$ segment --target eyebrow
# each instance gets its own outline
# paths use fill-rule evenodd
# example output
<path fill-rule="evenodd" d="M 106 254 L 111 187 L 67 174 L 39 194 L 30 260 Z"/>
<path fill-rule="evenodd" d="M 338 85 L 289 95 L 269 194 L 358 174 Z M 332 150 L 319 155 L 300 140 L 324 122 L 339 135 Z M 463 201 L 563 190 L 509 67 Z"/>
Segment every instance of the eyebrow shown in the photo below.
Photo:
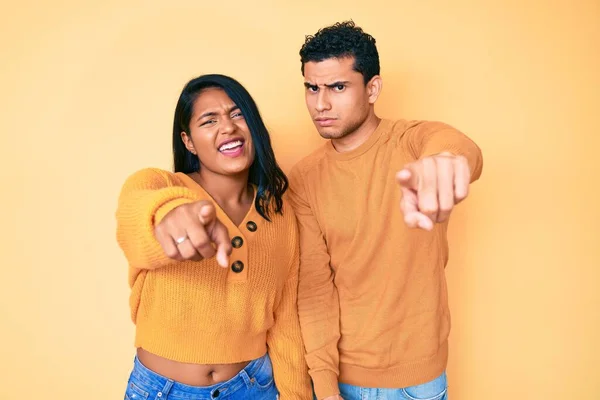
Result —
<path fill-rule="evenodd" d="M 210 111 L 200 115 L 196 120 L 196 122 L 197 122 L 204 118 L 212 116 L 215 116 L 219 113 L 215 111 Z M 233 105 L 235 106 L 230 107 L 227 113 L 229 114 L 234 111 L 237 110 L 239 110 L 239 107 L 237 105 Z"/>
<path fill-rule="evenodd" d="M 325 84 L 325 86 L 329 88 L 333 88 L 339 85 L 347 85 L 351 82 L 347 81 L 337 81 L 331 84 Z"/>
<path fill-rule="evenodd" d="M 349 81 L 337 81 L 330 84 L 321 85 L 329 88 L 333 88 L 339 85 L 347 85 L 351 82 Z M 304 82 L 304 86 L 307 88 L 314 87 L 318 87 L 318 85 L 315 85 L 308 82 Z"/>

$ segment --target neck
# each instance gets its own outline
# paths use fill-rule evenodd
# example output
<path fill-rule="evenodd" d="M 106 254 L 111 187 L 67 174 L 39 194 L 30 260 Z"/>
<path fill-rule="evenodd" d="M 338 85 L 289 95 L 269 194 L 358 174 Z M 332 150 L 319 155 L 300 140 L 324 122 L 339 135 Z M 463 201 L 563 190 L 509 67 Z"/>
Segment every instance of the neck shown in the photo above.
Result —
<path fill-rule="evenodd" d="M 353 131 L 340 138 L 332 139 L 332 143 L 337 152 L 343 153 L 351 151 L 357 148 L 361 145 L 366 142 L 376 129 L 381 120 L 374 112 L 372 108 L 367 118 Z"/>
<path fill-rule="evenodd" d="M 201 168 L 199 172 L 196 172 L 190 175 L 195 181 L 201 185 L 204 189 L 218 204 L 223 209 L 227 209 L 228 207 L 251 203 L 253 199 L 253 190 L 248 181 L 249 174 L 248 170 L 236 175 L 221 175 L 210 171 L 206 168 Z"/>

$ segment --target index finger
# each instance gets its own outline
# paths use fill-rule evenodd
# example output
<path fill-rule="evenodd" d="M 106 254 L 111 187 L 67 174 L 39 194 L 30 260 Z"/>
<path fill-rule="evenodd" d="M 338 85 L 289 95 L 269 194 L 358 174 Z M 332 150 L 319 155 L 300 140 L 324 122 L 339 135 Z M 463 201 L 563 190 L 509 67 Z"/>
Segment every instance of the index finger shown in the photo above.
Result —
<path fill-rule="evenodd" d="M 211 239 L 215 244 L 217 248 L 217 253 L 216 258 L 218 263 L 221 267 L 226 268 L 229 266 L 229 256 L 232 252 L 232 247 L 231 242 L 229 238 L 228 228 L 217 219 L 210 233 Z"/>
<path fill-rule="evenodd" d="M 419 177 L 418 172 L 416 168 L 413 164 L 408 164 L 401 170 L 396 174 L 396 179 L 399 184 L 403 187 L 414 190 L 419 190 Z"/>

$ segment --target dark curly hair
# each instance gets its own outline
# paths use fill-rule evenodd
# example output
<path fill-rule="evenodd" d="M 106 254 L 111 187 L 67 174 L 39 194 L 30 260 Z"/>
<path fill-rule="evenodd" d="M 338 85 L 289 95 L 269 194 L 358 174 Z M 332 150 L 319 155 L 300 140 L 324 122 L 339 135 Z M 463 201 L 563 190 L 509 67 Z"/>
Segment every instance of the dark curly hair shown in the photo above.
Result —
<path fill-rule="evenodd" d="M 354 70 L 363 75 L 365 84 L 369 82 L 373 76 L 380 74 L 380 68 L 379 55 L 376 46 L 376 40 L 370 35 L 366 33 L 351 20 L 349 21 L 339 22 L 327 27 L 321 29 L 314 35 L 307 35 L 304 43 L 299 53 L 301 58 L 301 71 L 304 76 L 304 64 L 311 61 L 318 62 L 331 58 L 355 57 Z"/>

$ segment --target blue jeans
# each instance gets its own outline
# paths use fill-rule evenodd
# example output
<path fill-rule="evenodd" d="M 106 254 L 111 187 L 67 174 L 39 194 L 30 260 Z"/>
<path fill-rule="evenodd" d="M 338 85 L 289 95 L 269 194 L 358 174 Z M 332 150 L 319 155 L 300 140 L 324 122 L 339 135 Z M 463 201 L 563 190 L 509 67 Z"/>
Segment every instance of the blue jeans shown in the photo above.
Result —
<path fill-rule="evenodd" d="M 380 388 L 364 388 L 341 383 L 339 385 L 342 397 L 346 400 L 447 400 L 447 379 L 445 371 L 441 376 L 429 382 L 419 385 L 403 388 L 394 389 Z"/>
<path fill-rule="evenodd" d="M 133 370 L 130 375 L 125 395 L 125 400 L 240 400 L 245 399 L 254 400 L 274 400 L 278 398 L 278 392 L 274 382 L 272 363 L 267 353 L 266 355 L 249 363 L 246 367 L 230 380 L 213 385 L 201 387 L 182 384 L 160 375 L 148 369 L 135 357 Z"/>

